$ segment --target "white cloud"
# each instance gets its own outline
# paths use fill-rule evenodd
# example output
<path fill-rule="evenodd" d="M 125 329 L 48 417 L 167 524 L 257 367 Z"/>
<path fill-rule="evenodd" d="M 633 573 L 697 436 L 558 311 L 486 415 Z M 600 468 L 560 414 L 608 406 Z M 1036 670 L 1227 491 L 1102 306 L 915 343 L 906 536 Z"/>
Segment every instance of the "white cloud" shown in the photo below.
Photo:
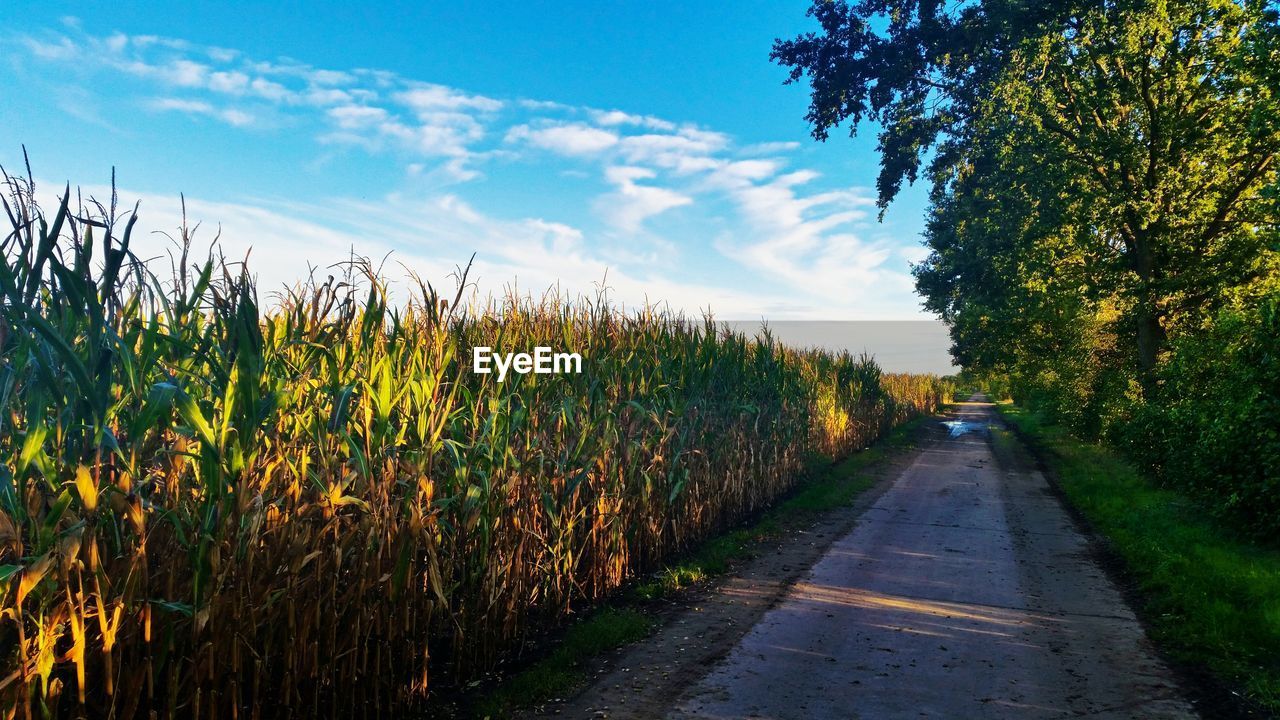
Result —
<path fill-rule="evenodd" d="M 539 296 L 551 288 L 565 297 L 593 297 L 604 286 L 611 300 L 621 307 L 635 310 L 654 302 L 695 315 L 710 306 L 730 315 L 750 317 L 763 302 L 779 307 L 787 306 L 788 298 L 695 282 L 679 282 L 664 276 L 632 272 L 613 266 L 590 250 L 580 229 L 538 217 L 506 222 L 482 214 L 455 195 L 430 198 L 356 201 L 337 198 L 321 204 L 206 201 L 197 197 L 186 197 L 186 214 L 189 224 L 201 223 L 191 257 L 199 258 L 216 233 L 222 254 L 233 264 L 246 257 L 264 299 L 304 278 L 311 267 L 319 279 L 338 274 L 353 252 L 378 261 L 390 254 L 384 267 L 395 302 L 404 302 L 414 290 L 407 271 L 415 272 L 440 288 L 451 289 L 450 273 L 476 251 L 471 279 L 477 282 L 475 301 L 514 290 L 517 294 Z M 172 243 L 161 232 L 174 236 L 183 216 L 178 196 L 163 196 L 120 189 L 120 197 L 141 200 L 141 210 L 132 248 L 140 258 L 149 259 L 157 276 L 166 278 Z M 84 188 L 85 196 L 108 197 L 110 188 Z"/>
<path fill-rule="evenodd" d="M 128 37 L 121 32 L 115 32 L 105 40 L 106 47 L 113 52 L 120 52 L 124 49 L 128 42 Z"/>
<path fill-rule="evenodd" d="M 338 127 L 345 129 L 355 129 L 379 124 L 388 118 L 388 112 L 382 108 L 356 105 L 345 105 L 329 109 L 327 114 L 335 120 Z"/>
<path fill-rule="evenodd" d="M 752 183 L 764 180 L 776 174 L 782 168 L 782 162 L 775 160 L 753 159 L 726 162 L 715 167 L 708 175 L 708 184 L 714 187 L 731 190 L 747 187 Z"/>
<path fill-rule="evenodd" d="M 445 86 L 430 84 L 416 84 L 413 88 L 395 95 L 395 99 L 420 113 L 429 114 L 442 110 L 458 111 L 463 110 L 477 110 L 485 112 L 493 112 L 502 108 L 503 103 L 497 100 L 479 95 L 469 95 Z"/>
<path fill-rule="evenodd" d="M 319 106 L 328 105 L 332 105 L 351 102 L 354 98 L 353 93 L 348 91 L 334 88 L 314 88 L 306 92 L 305 99 L 308 103 Z"/>
<path fill-rule="evenodd" d="M 656 130 L 670 131 L 676 129 L 676 124 L 656 117 L 631 114 L 619 110 L 605 111 L 593 110 L 589 112 L 594 122 L 604 126 L 634 125 Z"/>
<path fill-rule="evenodd" d="M 231 49 L 215 47 L 207 47 L 205 51 L 211 60 L 221 63 L 229 63 L 236 59 L 239 55 L 238 51 Z"/>
<path fill-rule="evenodd" d="M 243 93 L 250 83 L 250 76 L 238 71 L 216 71 L 209 74 L 209 88 L 217 92 L 237 94 Z"/>
<path fill-rule="evenodd" d="M 159 98 L 151 100 L 148 105 L 151 109 L 159 111 L 174 111 L 192 115 L 201 115 L 217 119 L 227 124 L 237 127 L 244 127 L 254 124 L 255 118 L 247 112 L 234 108 L 218 108 L 205 101 L 177 98 Z"/>
<path fill-rule="evenodd" d="M 218 115 L 224 121 L 234 126 L 241 127 L 250 125 L 254 123 L 254 117 L 248 113 L 234 108 L 231 108 L 220 111 Z"/>
<path fill-rule="evenodd" d="M 48 41 L 27 37 L 22 40 L 31 56 L 50 61 L 77 62 L 85 66 L 111 69 L 168 86 L 236 97 L 252 97 L 275 106 L 278 112 L 291 112 L 291 108 L 367 106 L 378 112 L 377 123 L 361 122 L 347 112 L 321 114 L 335 122 L 334 128 L 317 132 L 317 139 L 325 143 L 341 142 L 359 145 L 375 152 L 390 146 L 422 156 L 450 158 L 447 174 L 456 179 L 476 176 L 456 158 L 471 156 L 470 146 L 484 136 L 483 122 L 476 116 L 501 110 L 501 101 L 443 86 L 409 81 L 384 71 L 364 70 L 341 71 L 315 68 L 292 60 L 268 61 L 242 59 L 237 52 L 218 48 L 199 48 L 181 40 L 152 36 L 131 36 L 115 33 L 101 40 L 85 34 L 79 43 L 63 35 Z M 236 126 L 252 125 L 253 117 L 244 109 L 217 110 L 214 96 L 191 101 L 205 104 L 183 108 L 173 104 L 152 103 L 152 107 L 210 116 Z M 382 87 L 399 88 L 391 94 L 395 104 L 376 104 Z M 215 65 L 193 59 L 194 55 L 211 60 Z"/>
<path fill-rule="evenodd" d="M 351 83 L 354 79 L 352 75 L 346 72 L 320 69 L 313 69 L 305 75 L 313 83 L 319 85 L 343 85 Z"/>
<path fill-rule="evenodd" d="M 718 250 L 741 265 L 794 290 L 827 299 L 833 306 L 857 309 L 873 317 L 895 312 L 899 318 L 917 315 L 919 311 L 903 312 L 903 308 L 916 306 L 905 263 L 889 265 L 894 249 L 886 242 L 867 242 L 854 233 L 851 226 L 867 218 L 874 201 L 868 193 L 854 189 L 802 194 L 799 189 L 818 178 L 812 171 L 795 171 L 758 184 L 746 177 L 724 176 L 728 191 L 740 208 L 750 232 L 746 237 L 721 238 L 716 244 Z"/>
<path fill-rule="evenodd" d="M 190 60 L 180 59 L 169 64 L 157 67 L 156 69 L 166 82 L 183 87 L 198 87 L 205 84 L 209 70 L 207 66 Z"/>
<path fill-rule="evenodd" d="M 409 125 L 398 121 L 390 120 L 377 125 L 377 129 L 381 134 L 394 140 L 399 146 L 427 156 L 460 157 L 468 155 L 467 144 L 478 139 L 483 135 L 482 127 L 469 116 L 460 115 L 440 114 L 418 125 Z"/>
<path fill-rule="evenodd" d="M 769 155 L 792 152 L 800 147 L 800 143 L 792 141 L 783 141 L 779 142 L 768 142 L 749 145 L 744 147 L 739 151 L 739 155 L 744 156 Z"/>
<path fill-rule="evenodd" d="M 268 100 L 277 101 L 282 101 L 292 97 L 291 91 L 281 84 L 273 81 L 262 78 L 255 78 L 249 84 L 250 88 L 255 94 Z"/>
<path fill-rule="evenodd" d="M 527 99 L 520 99 L 517 104 L 522 108 L 531 110 L 550 111 L 571 111 L 576 109 L 573 106 L 554 101 Z"/>
<path fill-rule="evenodd" d="M 612 226 L 628 232 L 637 232 L 645 219 L 674 208 L 691 204 L 692 198 L 666 188 L 637 184 L 638 180 L 653 179 L 657 174 L 650 169 L 628 166 L 614 166 L 606 169 L 606 179 L 616 187 L 615 191 L 599 199 L 597 206 L 600 212 Z"/>
<path fill-rule="evenodd" d="M 472 248 L 481 251 L 486 274 L 540 285 L 601 279 L 610 264 L 609 284 L 621 288 L 627 302 L 666 298 L 687 311 L 713 304 L 721 313 L 776 316 L 865 316 L 876 308 L 912 306 L 906 263 L 920 255 L 889 241 L 868 241 L 859 235 L 872 201 L 865 190 L 833 188 L 812 170 L 796 166 L 797 142 L 742 144 L 723 132 L 622 109 L 605 110 L 531 98 L 496 98 L 369 68 L 324 69 L 286 58 L 255 60 L 234 50 L 195 45 L 176 39 L 116 33 L 99 38 L 72 27 L 40 38 L 18 35 L 16 46 L 37 61 L 125 76 L 139 91 L 117 95 L 153 110 L 209 118 L 233 126 L 288 127 L 290 132 L 310 134 L 320 146 L 344 145 L 393 160 L 397 179 L 420 192 L 478 179 L 509 164 L 537 162 L 549 179 L 547 217 L 500 220 L 481 215 L 458 194 L 418 195 L 414 202 L 397 197 L 359 207 L 351 200 L 281 209 L 257 203 L 200 205 L 207 217 L 243 234 L 273 258 L 260 269 L 294 275 L 313 238 L 317 251 L 347 243 L 336 256 L 344 256 L 352 243 L 369 256 L 391 247 L 426 268 L 448 269 Z M 686 271 L 675 258 L 698 249 L 748 273 L 693 269 L 694 279 L 672 279 L 659 273 Z M 696 206 L 679 214 L 684 230 L 662 223 L 675 237 L 659 237 L 648 221 L 673 209 Z M 719 287 L 704 277 L 722 277 L 741 288 L 753 284 L 779 288 L 777 297 Z M 591 190 L 567 208 L 551 183 L 558 181 Z M 287 226 L 303 228 L 295 250 L 274 255 Z M 387 217 L 395 220 L 351 227 L 349 217 Z M 595 231 L 566 224 L 565 217 L 591 224 Z M 532 149 L 574 159 L 568 163 Z M 338 156 L 327 148 L 320 157 Z"/>
<path fill-rule="evenodd" d="M 466 182 L 480 177 L 481 173 L 468 165 L 470 158 L 462 156 L 452 158 L 436 169 L 437 176 L 443 177 L 450 181 L 457 182 Z"/>
<path fill-rule="evenodd" d="M 154 101 L 151 105 L 155 110 L 171 110 L 190 113 L 203 114 L 209 114 L 213 112 L 213 108 L 208 102 L 175 98 L 161 98 Z"/>
<path fill-rule="evenodd" d="M 79 47 L 68 38 L 62 37 L 52 41 L 42 41 L 28 37 L 24 37 L 22 42 L 30 53 L 37 58 L 47 60 L 57 60 L 62 61 L 74 59 L 79 53 Z"/>
<path fill-rule="evenodd" d="M 522 125 L 512 128 L 505 137 L 508 142 L 526 142 L 534 146 L 561 154 L 574 156 L 595 155 L 616 145 L 620 140 L 615 133 L 580 123 L 571 123 L 538 128 L 533 128 L 528 125 Z"/>
<path fill-rule="evenodd" d="M 712 133 L 686 127 L 675 134 L 663 134 L 653 133 L 629 136 L 621 140 L 620 147 L 623 156 L 628 162 L 648 164 L 686 174 L 714 169 L 722 162 L 712 156 L 727 147 L 729 143 L 728 137 L 719 133 Z"/>
<path fill-rule="evenodd" d="M 910 264 L 918 264 L 927 259 L 931 252 L 929 248 L 922 245 L 914 245 L 902 248 L 898 251 L 899 255 Z"/>

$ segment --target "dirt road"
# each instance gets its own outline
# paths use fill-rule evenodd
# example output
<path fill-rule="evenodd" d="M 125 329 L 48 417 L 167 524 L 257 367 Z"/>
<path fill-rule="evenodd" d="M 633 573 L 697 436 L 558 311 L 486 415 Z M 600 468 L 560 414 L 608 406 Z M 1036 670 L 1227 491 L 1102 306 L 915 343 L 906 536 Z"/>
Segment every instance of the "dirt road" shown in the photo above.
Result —
<path fill-rule="evenodd" d="M 713 670 L 686 693 L 674 716 L 732 718 L 912 718 L 1049 717 L 1070 716 L 1166 718 L 1194 717 L 1165 668 L 1151 650 L 1135 617 L 1088 553 L 1086 543 L 1037 471 L 1002 469 L 993 457 L 987 427 L 992 411 L 988 404 L 964 406 L 950 436 L 924 452 L 866 514 L 855 530 L 836 542 L 779 606 L 767 614 Z"/>
<path fill-rule="evenodd" d="M 988 425 L 995 420 L 989 403 L 963 403 L 949 424 L 952 433 L 939 432 L 894 472 L 851 529 L 840 533 L 813 562 L 735 634 L 713 620 L 693 617 L 619 659 L 619 666 L 563 709 L 562 717 L 788 718 L 1189 718 L 1197 715 L 1145 637 L 1142 627 L 1092 555 L 1087 544 L 1039 472 L 1002 451 L 998 462 Z M 718 598 L 730 608 L 760 597 L 730 583 Z M 608 686 L 635 693 L 632 699 L 609 699 Z"/>

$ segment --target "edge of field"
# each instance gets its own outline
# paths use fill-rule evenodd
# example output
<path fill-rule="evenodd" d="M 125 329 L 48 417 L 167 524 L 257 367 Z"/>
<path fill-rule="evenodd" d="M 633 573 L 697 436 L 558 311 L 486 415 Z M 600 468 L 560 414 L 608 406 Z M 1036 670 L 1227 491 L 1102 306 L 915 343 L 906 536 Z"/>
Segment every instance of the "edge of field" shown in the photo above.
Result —
<path fill-rule="evenodd" d="M 1078 440 L 1043 416 L 1006 402 L 995 405 L 1007 432 L 1013 435 L 1042 471 L 1080 527 L 1093 537 L 1101 562 L 1139 616 L 1153 642 L 1170 663 L 1206 718 L 1267 718 L 1280 714 L 1280 629 L 1280 551 L 1238 537 L 1181 493 L 1152 485 L 1134 467 L 1103 446 Z M 997 433 L 992 433 L 995 444 L 1011 444 Z"/>
<path fill-rule="evenodd" d="M 866 449 L 837 462 L 817 468 L 787 496 L 734 529 L 709 540 L 650 575 L 633 580 L 602 605 L 583 610 L 579 618 L 528 642 L 522 653 L 451 701 L 445 711 L 463 719 L 553 715 L 611 717 L 650 717 L 675 698 L 679 690 L 697 678 L 692 672 L 724 654 L 825 550 L 829 544 L 844 534 L 913 458 L 923 440 L 940 432 L 936 420 L 950 410 L 950 405 L 934 414 L 922 415 L 894 429 Z"/>

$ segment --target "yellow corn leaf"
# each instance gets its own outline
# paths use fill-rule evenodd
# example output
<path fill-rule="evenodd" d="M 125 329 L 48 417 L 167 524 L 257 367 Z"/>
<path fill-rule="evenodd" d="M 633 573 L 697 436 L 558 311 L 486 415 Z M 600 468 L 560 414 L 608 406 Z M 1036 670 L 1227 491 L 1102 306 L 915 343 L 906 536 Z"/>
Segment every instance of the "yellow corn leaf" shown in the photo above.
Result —
<path fill-rule="evenodd" d="M 24 569 L 19 585 L 17 599 L 17 604 L 20 605 L 31 590 L 35 588 L 45 576 L 53 564 L 54 559 L 52 553 L 46 553 Z"/>
<path fill-rule="evenodd" d="M 75 484 L 85 511 L 91 513 L 96 510 L 98 498 L 98 490 L 97 485 L 88 467 L 82 464 L 76 470 Z"/>

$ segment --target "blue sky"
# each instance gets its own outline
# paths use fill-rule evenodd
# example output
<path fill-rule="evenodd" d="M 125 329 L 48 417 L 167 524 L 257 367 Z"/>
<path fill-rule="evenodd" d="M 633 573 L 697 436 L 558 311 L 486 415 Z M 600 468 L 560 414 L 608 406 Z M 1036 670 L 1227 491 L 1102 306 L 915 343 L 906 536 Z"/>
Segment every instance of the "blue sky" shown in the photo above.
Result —
<path fill-rule="evenodd" d="M 876 170 L 874 131 L 816 144 L 805 126 L 806 87 L 781 85 L 786 72 L 767 60 L 772 40 L 815 28 L 803 2 L 663 3 L 461 3 L 392 10 L 352 3 L 277 3 L 266 9 L 217 2 L 179 10 L 167 3 L 9 3 L 10 29 L 0 31 L 0 79 L 8 88 L 0 113 L 0 164 L 18 170 L 23 143 L 46 193 L 67 181 L 101 195 L 115 167 L 122 199 L 141 199 L 141 227 L 170 232 L 179 223 L 179 192 L 205 241 L 219 231 L 228 257 L 252 250 L 251 262 L 264 286 L 280 285 L 356 252 L 378 258 L 391 252 L 390 273 L 406 267 L 438 282 L 474 251 L 481 290 L 589 292 L 604 279 L 614 300 L 631 307 L 656 300 L 693 313 L 709 307 L 725 319 L 903 319 L 924 317 L 911 287 L 908 262 L 922 258 L 923 190 L 912 187 L 878 223 L 872 188 Z M 168 240 L 149 232 L 138 241 L 142 255 L 161 256 Z"/>

